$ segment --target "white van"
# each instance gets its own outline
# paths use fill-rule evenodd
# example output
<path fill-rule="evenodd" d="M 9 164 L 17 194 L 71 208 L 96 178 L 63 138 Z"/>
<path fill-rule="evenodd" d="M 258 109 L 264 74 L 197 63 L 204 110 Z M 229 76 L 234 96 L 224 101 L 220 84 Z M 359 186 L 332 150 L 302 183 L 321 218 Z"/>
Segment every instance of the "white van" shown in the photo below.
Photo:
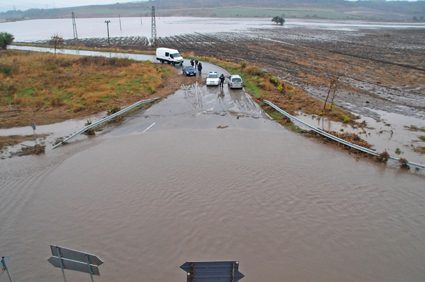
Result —
<path fill-rule="evenodd" d="M 177 64 L 182 64 L 184 60 L 183 59 L 181 55 L 179 54 L 178 50 L 174 49 L 166 48 L 161 47 L 156 49 L 156 59 L 160 61 L 161 63 L 168 62 L 170 65 L 170 63 L 174 65 Z"/>
<path fill-rule="evenodd" d="M 238 75 L 232 75 L 229 77 L 228 84 L 229 88 L 233 89 L 234 88 L 243 88 L 243 83 L 242 78 Z"/>

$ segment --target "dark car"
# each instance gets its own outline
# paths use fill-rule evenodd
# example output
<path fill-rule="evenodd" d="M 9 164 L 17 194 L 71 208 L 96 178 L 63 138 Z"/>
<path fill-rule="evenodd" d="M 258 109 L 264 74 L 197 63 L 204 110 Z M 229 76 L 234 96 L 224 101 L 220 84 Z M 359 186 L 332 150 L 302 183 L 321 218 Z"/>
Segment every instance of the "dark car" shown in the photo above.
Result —
<path fill-rule="evenodd" d="M 189 65 L 190 66 L 183 66 L 182 69 L 184 75 L 189 76 L 195 76 L 196 74 L 195 68 L 194 67 Z"/>

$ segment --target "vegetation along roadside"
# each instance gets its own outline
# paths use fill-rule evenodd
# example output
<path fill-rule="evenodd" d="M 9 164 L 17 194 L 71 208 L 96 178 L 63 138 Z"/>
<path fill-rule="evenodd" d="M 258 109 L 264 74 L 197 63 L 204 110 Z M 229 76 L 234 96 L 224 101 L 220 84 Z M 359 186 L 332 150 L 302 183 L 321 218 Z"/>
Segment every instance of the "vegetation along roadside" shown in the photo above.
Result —
<path fill-rule="evenodd" d="M 138 62 L 127 59 L 111 59 L 100 57 L 85 57 L 13 50 L 1 52 L 0 59 L 0 65 L 8 71 L 1 71 L 2 80 L 0 86 L 3 94 L 0 98 L 0 127 L 5 128 L 20 126 L 27 126 L 32 120 L 38 124 L 45 124 L 57 122 L 72 118 L 85 117 L 89 115 L 107 110 L 113 105 L 124 106 L 139 100 L 157 97 L 165 97 L 179 88 L 185 78 L 177 74 L 177 70 L 167 65 L 159 65 L 148 62 Z M 207 57 L 197 58 L 209 62 L 224 68 L 232 73 L 239 74 L 243 77 L 245 88 L 270 116 L 283 125 L 292 130 L 305 133 L 286 118 L 263 103 L 263 99 L 267 99 L 289 113 L 295 115 L 299 112 L 349 124 L 356 128 L 363 125 L 356 122 L 357 116 L 349 112 L 329 104 L 325 107 L 323 102 L 313 98 L 300 89 L 282 81 L 270 73 L 263 72 L 259 66 L 243 62 L 239 64 Z M 348 138 L 355 143 L 368 147 L 367 143 L 359 138 L 353 138 L 350 134 Z M 189 59 L 192 54 L 185 54 Z"/>

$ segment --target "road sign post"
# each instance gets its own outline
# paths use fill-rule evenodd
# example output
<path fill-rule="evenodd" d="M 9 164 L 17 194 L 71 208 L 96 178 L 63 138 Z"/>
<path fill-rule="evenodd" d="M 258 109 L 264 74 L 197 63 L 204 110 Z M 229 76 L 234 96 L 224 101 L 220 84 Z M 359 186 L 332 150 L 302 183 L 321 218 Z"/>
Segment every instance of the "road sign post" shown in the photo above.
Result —
<path fill-rule="evenodd" d="M 36 140 L 36 136 L 35 132 L 36 126 L 34 122 L 31 122 L 31 126 L 33 130 L 34 137 L 34 141 L 37 142 Z"/>
<path fill-rule="evenodd" d="M 0 277 L 2 273 L 6 271 L 8 275 L 10 282 L 13 282 L 8 268 L 8 263 L 10 259 L 10 257 L 8 257 L 2 256 L 0 263 Z"/>
<path fill-rule="evenodd" d="M 210 281 L 219 282 L 237 282 L 245 276 L 238 271 L 239 263 L 238 261 L 218 261 L 216 262 L 187 262 L 179 267 L 187 272 L 187 282 L 212 282 Z"/>
<path fill-rule="evenodd" d="M 92 281 L 93 282 L 93 275 L 100 276 L 99 268 L 97 267 L 104 263 L 102 260 L 95 255 L 90 254 L 54 245 L 50 245 L 52 257 L 47 260 L 55 267 L 61 268 L 64 280 L 66 282 L 66 279 L 64 271 L 65 269 L 77 271 L 87 273 L 89 273 Z"/>

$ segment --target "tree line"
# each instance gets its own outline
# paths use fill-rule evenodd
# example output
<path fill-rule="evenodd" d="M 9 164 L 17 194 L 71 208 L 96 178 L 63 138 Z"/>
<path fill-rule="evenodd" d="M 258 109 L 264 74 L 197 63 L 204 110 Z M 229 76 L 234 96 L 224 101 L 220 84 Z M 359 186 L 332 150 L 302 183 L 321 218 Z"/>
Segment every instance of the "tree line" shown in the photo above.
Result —
<path fill-rule="evenodd" d="M 404 1 L 384 1 L 380 0 L 366 1 L 325 0 L 264 0 L 260 1 L 256 0 L 218 0 L 214 1 L 198 0 L 151 0 L 143 2 L 118 3 L 110 5 L 94 5 L 84 7 L 84 11 L 88 13 L 92 10 L 100 9 L 113 10 L 126 10 L 130 12 L 141 11 L 149 11 L 149 7 L 154 6 L 158 9 L 166 10 L 181 9 L 204 9 L 213 8 L 236 7 L 289 8 L 301 7 L 302 8 L 345 8 L 365 7 L 381 11 L 394 12 L 416 15 L 419 17 L 425 15 L 425 1 L 418 1 L 414 2 Z M 4 18 L 54 18 L 68 17 L 71 12 L 78 8 L 54 8 L 52 9 L 31 9 L 23 11 L 19 10 L 10 10 L 6 12 L 0 13 L 0 16 Z"/>

